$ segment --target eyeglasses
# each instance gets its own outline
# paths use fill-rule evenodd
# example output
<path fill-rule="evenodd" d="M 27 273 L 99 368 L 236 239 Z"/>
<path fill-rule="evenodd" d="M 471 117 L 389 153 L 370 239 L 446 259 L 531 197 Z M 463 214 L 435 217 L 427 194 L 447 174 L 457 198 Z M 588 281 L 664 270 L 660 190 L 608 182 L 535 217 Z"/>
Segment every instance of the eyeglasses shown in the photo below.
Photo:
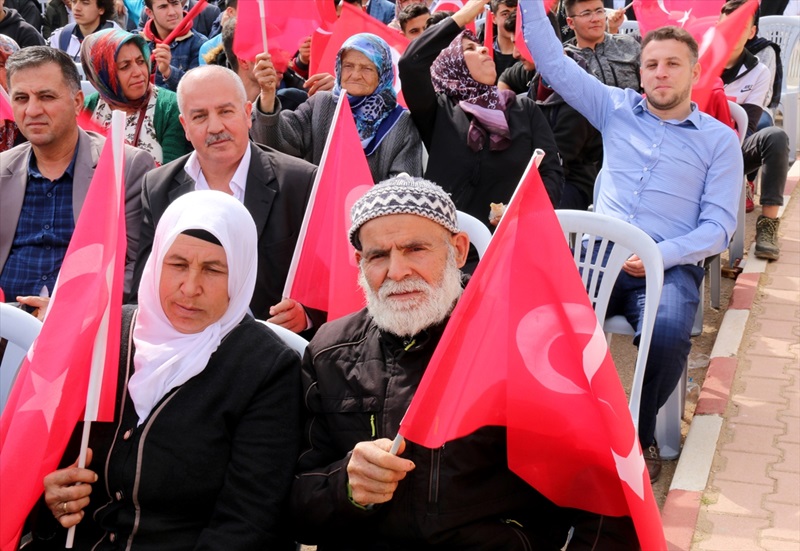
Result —
<path fill-rule="evenodd" d="M 594 16 L 600 18 L 600 17 L 604 18 L 606 15 L 606 11 L 604 7 L 593 10 L 587 10 L 577 14 L 569 16 L 574 19 L 588 19 Z"/>

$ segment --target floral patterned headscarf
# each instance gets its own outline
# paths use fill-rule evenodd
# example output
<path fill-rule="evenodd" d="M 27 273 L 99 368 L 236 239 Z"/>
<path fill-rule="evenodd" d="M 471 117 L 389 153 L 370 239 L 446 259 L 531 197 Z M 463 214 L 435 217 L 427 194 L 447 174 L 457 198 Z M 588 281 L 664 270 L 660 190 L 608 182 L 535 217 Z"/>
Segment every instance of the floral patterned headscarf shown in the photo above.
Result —
<path fill-rule="evenodd" d="M 376 135 L 381 124 L 397 107 L 396 93 L 393 86 L 394 78 L 391 50 L 386 41 L 376 35 L 368 33 L 359 33 L 346 40 L 337 54 L 335 69 L 336 82 L 334 86 L 333 95 L 338 98 L 342 91 L 341 82 L 341 73 L 342 57 L 347 50 L 354 50 L 364 55 L 375 65 L 379 78 L 378 84 L 374 92 L 367 96 L 355 96 L 347 95 L 355 120 L 362 145 L 366 148 Z M 385 135 L 385 131 L 380 132 Z"/>
<path fill-rule="evenodd" d="M 480 83 L 473 78 L 467 66 L 464 56 L 462 40 L 467 39 L 480 44 L 476 36 L 466 28 L 442 51 L 433 63 L 430 70 L 432 83 L 435 91 L 445 95 L 458 103 L 462 110 L 473 116 L 467 138 L 468 145 L 475 151 L 482 149 L 488 136 L 490 150 L 505 150 L 510 144 L 510 132 L 505 114 L 506 107 L 514 101 L 515 95 L 512 91 L 498 90 L 497 86 Z"/>
<path fill-rule="evenodd" d="M 84 40 L 81 47 L 81 61 L 86 77 L 99 93 L 103 100 L 114 109 L 126 110 L 133 109 L 139 109 L 147 104 L 151 91 L 151 84 L 141 98 L 126 98 L 123 93 L 121 84 L 117 72 L 116 58 L 120 50 L 126 43 L 133 42 L 141 50 L 145 61 L 148 66 L 148 76 L 152 71 L 150 64 L 150 51 L 146 41 L 141 35 L 132 33 L 119 29 L 107 29 L 90 34 Z"/>

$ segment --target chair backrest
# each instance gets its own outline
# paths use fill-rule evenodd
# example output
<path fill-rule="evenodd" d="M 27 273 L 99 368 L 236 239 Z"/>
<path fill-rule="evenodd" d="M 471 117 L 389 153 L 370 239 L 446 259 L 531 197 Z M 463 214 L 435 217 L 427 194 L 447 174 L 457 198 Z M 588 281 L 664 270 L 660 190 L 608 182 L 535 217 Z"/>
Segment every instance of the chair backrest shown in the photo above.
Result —
<path fill-rule="evenodd" d="M 744 108 L 735 102 L 728 100 L 728 104 L 731 115 L 736 124 L 736 131 L 740 140 L 740 146 L 742 145 L 746 136 L 748 124 L 748 117 Z"/>
<path fill-rule="evenodd" d="M 759 21 L 759 35 L 779 45 L 781 50 L 781 60 L 783 67 L 783 89 L 786 90 L 787 86 L 797 86 L 800 78 L 800 47 L 798 43 L 800 39 L 800 16 L 779 16 L 763 16 Z"/>
<path fill-rule="evenodd" d="M 635 20 L 627 20 L 622 23 L 619 29 L 619 33 L 636 36 L 640 36 L 639 23 Z"/>
<path fill-rule="evenodd" d="M 646 297 L 640 342 L 630 397 L 630 410 L 634 423 L 638 423 L 638 412 L 645 367 L 663 283 L 664 269 L 661 253 L 653 239 L 642 230 L 624 221 L 595 212 L 572 210 L 555 210 L 568 243 L 573 251 L 573 257 L 600 324 L 604 324 L 611 292 L 624 262 L 634 253 L 643 261 L 646 273 Z M 611 252 L 605 266 L 601 263 L 610 247 Z M 596 257 L 592 254 L 595 242 L 600 243 Z"/>
<path fill-rule="evenodd" d="M 296 351 L 302 360 L 305 349 L 308 344 L 307 340 L 299 335 L 281 326 L 262 320 L 256 320 L 262 323 L 267 327 L 290 348 Z"/>
<path fill-rule="evenodd" d="M 8 341 L 0 363 L 0 413 L 4 408 L 9 394 L 19 369 L 29 348 L 41 330 L 42 323 L 32 315 L 10 304 L 0 303 L 0 338 Z"/>
<path fill-rule="evenodd" d="M 492 235 L 486 225 L 473 216 L 461 211 L 457 211 L 457 216 L 460 229 L 468 234 L 470 241 L 477 251 L 479 258 L 482 258 L 490 242 Z"/>

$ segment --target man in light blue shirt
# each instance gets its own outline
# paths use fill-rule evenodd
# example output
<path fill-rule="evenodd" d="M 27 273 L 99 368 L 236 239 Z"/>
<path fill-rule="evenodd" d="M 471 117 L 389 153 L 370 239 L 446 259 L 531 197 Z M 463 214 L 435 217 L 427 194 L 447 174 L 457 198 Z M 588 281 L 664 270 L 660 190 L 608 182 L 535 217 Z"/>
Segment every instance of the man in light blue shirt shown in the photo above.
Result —
<path fill-rule="evenodd" d="M 642 42 L 641 81 L 645 97 L 632 90 L 606 86 L 563 55 L 562 48 L 545 15 L 541 0 L 521 0 L 525 39 L 542 76 L 573 107 L 602 132 L 605 155 L 596 185 L 595 211 L 630 222 L 650 235 L 657 243 L 663 257 L 665 271 L 663 290 L 646 369 L 639 418 L 639 435 L 652 482 L 660 475 L 660 457 L 654 436 L 657 413 L 677 384 L 688 359 L 692 323 L 700 300 L 699 287 L 705 271 L 697 263 L 726 249 L 735 228 L 743 168 L 738 139 L 733 131 L 710 116 L 700 112 L 691 101 L 691 89 L 700 76 L 697 43 L 685 30 L 669 26 L 649 33 Z M 625 263 L 609 304 L 608 315 L 624 314 L 634 327 L 641 327 L 645 287 L 643 263 L 634 255 Z"/>

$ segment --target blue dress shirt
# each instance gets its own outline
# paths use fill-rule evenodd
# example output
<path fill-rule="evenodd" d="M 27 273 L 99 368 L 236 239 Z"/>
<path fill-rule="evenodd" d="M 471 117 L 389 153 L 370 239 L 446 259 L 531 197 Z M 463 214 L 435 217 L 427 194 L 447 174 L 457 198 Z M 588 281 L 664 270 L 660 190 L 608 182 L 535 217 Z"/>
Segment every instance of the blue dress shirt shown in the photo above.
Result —
<path fill-rule="evenodd" d="M 645 231 L 657 242 L 663 257 L 665 270 L 680 264 L 695 264 L 726 249 L 736 226 L 739 197 L 742 189 L 743 163 L 738 139 L 734 131 L 692 105 L 692 112 L 685 120 L 662 120 L 648 110 L 646 101 L 638 92 L 606 86 L 563 54 L 563 49 L 541 7 L 541 0 L 521 0 L 525 40 L 536 62 L 537 68 L 553 89 L 602 133 L 604 152 L 602 168 L 595 185 L 595 211 L 627 221 Z"/>

